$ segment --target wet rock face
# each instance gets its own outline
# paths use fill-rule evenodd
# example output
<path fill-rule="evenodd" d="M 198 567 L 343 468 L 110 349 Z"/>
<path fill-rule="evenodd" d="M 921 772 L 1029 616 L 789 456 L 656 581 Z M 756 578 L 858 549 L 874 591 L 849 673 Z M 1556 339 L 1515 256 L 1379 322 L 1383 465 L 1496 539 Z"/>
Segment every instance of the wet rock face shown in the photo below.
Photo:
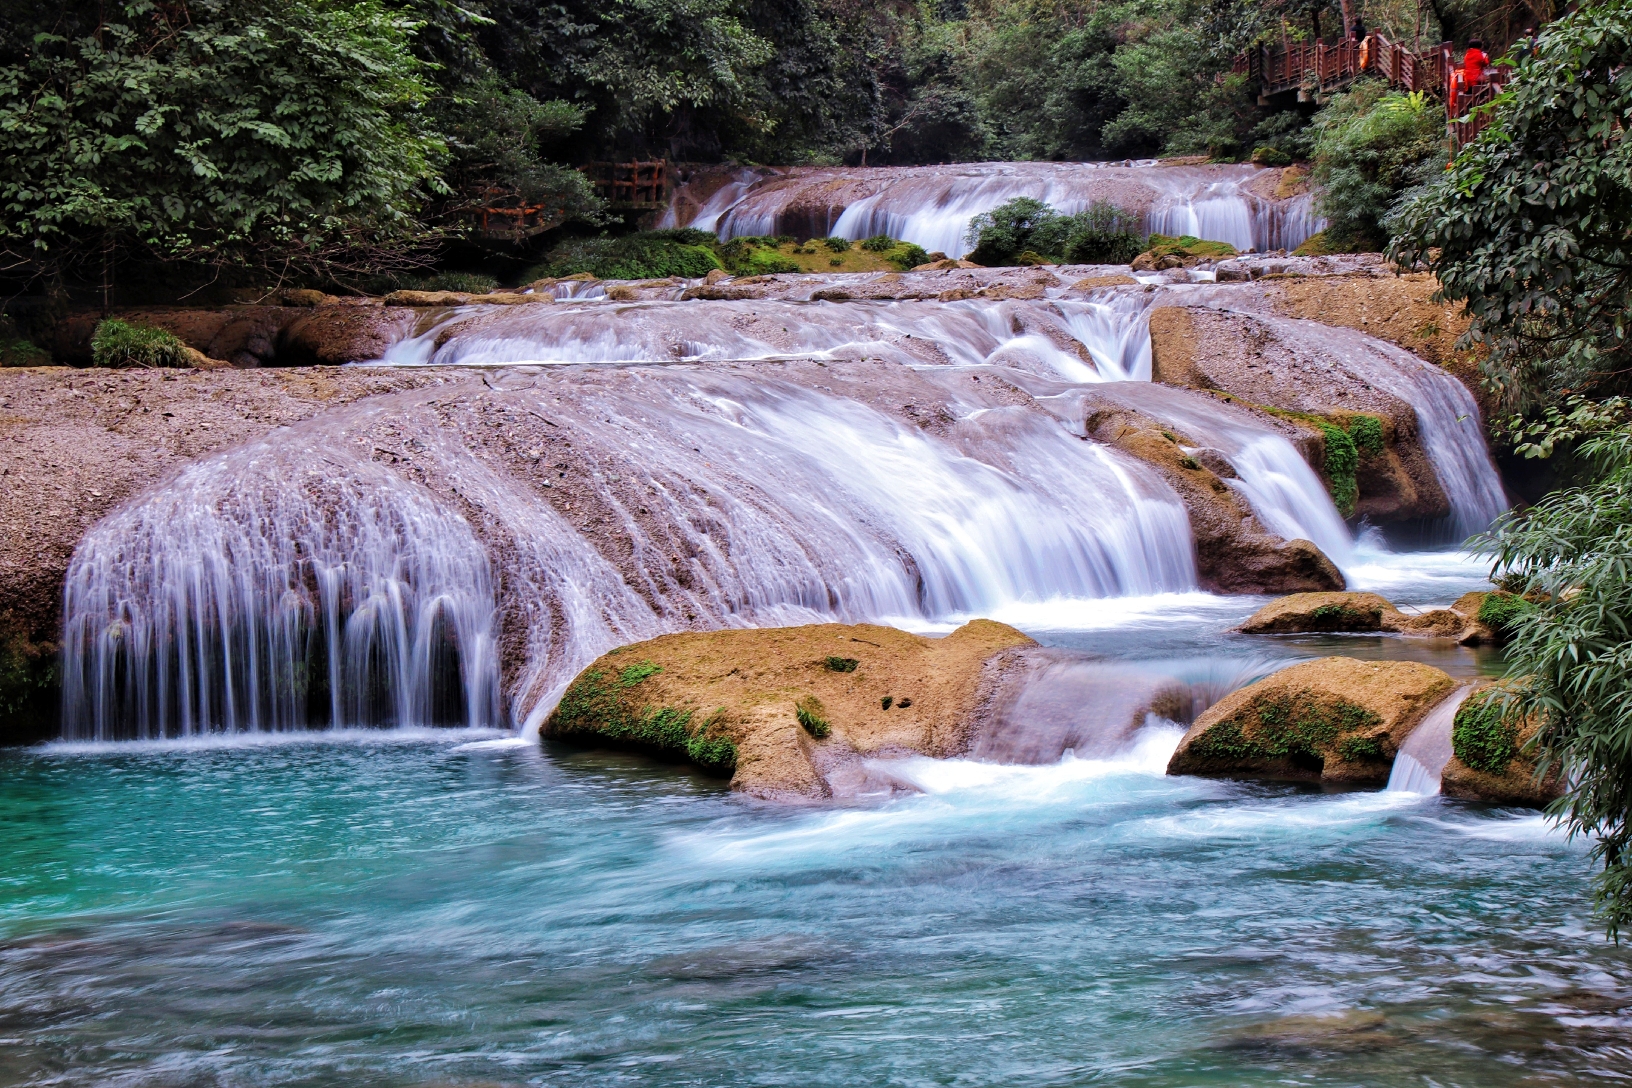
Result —
<path fill-rule="evenodd" d="M 1370 662 L 1334 657 L 1292 666 L 1229 695 L 1200 716 L 1181 741 L 1169 765 L 1168 773 L 1314 780 L 1353 784 L 1386 782 L 1400 746 L 1428 712 L 1454 690 L 1456 682 L 1440 670 L 1416 662 Z"/>
<path fill-rule="evenodd" d="M 1198 577 L 1202 588 L 1221 593 L 1282 593 L 1342 589 L 1346 582 L 1339 569 L 1312 542 L 1304 539 L 1286 540 L 1267 531 L 1246 500 L 1223 481 L 1236 475 L 1226 458 L 1206 450 L 1192 456 L 1181 443 L 1182 436 L 1168 421 L 1155 419 L 1115 402 L 1090 396 L 1086 430 L 1093 437 L 1157 469 L 1185 504 L 1194 540 Z"/>
<path fill-rule="evenodd" d="M 276 358 L 284 366 L 333 365 L 377 359 L 393 344 L 412 334 L 417 319 L 414 311 L 404 307 L 368 307 L 347 306 L 319 308 L 301 316 L 280 331 Z"/>
<path fill-rule="evenodd" d="M 316 292 L 285 292 L 282 301 L 301 305 L 236 305 L 217 308 L 153 308 L 116 313 L 123 320 L 167 330 L 205 357 L 243 368 L 270 366 L 336 365 L 379 358 L 388 346 L 413 333 L 414 311 L 368 303 L 364 300 L 342 302 Z M 87 367 L 92 363 L 91 338 L 101 318 L 99 314 L 74 314 L 59 324 L 51 349 L 57 362 Z"/>
<path fill-rule="evenodd" d="M 950 756 L 964 751 L 1011 652 L 1036 645 L 1013 627 L 978 619 L 937 640 L 875 625 L 827 625 L 666 635 L 603 654 L 574 680 L 541 730 L 544 736 L 577 743 L 630 748 L 693 764 L 708 772 L 730 776 L 732 788 L 768 800 L 811 801 L 896 789 L 887 776 L 863 766 L 864 757 L 913 755 Z"/>
<path fill-rule="evenodd" d="M 1184 387 L 1215 390 L 1247 404 L 1281 411 L 1290 422 L 1303 427 L 1318 464 L 1326 463 L 1326 437 L 1318 423 L 1325 420 L 1350 431 L 1357 416 L 1370 416 L 1381 422 L 1380 446 L 1360 441 L 1354 476 L 1357 493 L 1351 515 L 1376 522 L 1444 518 L 1452 509 L 1420 439 L 1414 406 L 1365 379 L 1363 367 L 1373 363 L 1363 359 L 1361 369 L 1334 364 L 1341 356 L 1323 349 L 1315 327 L 1293 329 L 1268 316 L 1197 308 L 1162 307 L 1152 311 L 1150 322 L 1153 377 L 1157 382 Z M 1340 290 L 1341 282 L 1326 282 L 1326 290 Z"/>

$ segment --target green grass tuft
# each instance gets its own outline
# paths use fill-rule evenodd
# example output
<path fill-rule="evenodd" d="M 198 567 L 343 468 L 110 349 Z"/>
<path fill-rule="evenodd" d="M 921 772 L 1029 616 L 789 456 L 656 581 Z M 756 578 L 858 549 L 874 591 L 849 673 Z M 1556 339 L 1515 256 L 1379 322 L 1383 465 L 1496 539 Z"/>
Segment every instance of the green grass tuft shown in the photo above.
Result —
<path fill-rule="evenodd" d="M 859 659 L 829 655 L 824 659 L 824 667 L 830 671 L 848 673 L 854 672 L 859 664 Z"/>
<path fill-rule="evenodd" d="M 94 365 L 100 367 L 186 367 L 192 364 L 184 343 L 172 333 L 161 329 L 127 323 L 117 319 L 107 319 L 98 325 L 93 333 L 92 352 Z"/>
<path fill-rule="evenodd" d="M 823 704 L 814 696 L 807 695 L 795 702 L 795 717 L 809 735 L 819 740 L 830 735 L 831 729 Z"/>

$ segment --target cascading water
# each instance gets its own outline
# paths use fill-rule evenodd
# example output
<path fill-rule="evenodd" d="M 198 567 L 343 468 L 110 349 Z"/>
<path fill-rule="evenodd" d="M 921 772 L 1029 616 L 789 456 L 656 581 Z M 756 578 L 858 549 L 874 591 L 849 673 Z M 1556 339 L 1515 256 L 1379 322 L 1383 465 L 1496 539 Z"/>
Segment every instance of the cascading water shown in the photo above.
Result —
<path fill-rule="evenodd" d="M 679 201 L 665 214 L 665 225 L 690 225 L 717 232 L 721 238 L 756 235 L 834 236 L 857 240 L 880 234 L 920 244 L 927 250 L 960 257 L 971 248 L 967 235 L 972 218 L 1017 197 L 1037 198 L 1065 213 L 1077 213 L 1100 199 L 1144 216 L 1147 231 L 1225 241 L 1242 250 L 1293 249 L 1322 227 L 1306 194 L 1278 201 L 1257 195 L 1250 186 L 1267 172 L 1254 166 L 1177 167 L 1148 163 L 983 163 L 928 167 L 799 169 L 749 179 L 740 173 L 701 204 L 688 222 L 682 222 Z"/>
<path fill-rule="evenodd" d="M 486 556 L 465 521 L 393 473 L 335 450 L 305 457 L 297 450 L 263 442 L 192 466 L 174 481 L 95 526 L 76 551 L 65 588 L 64 688 L 66 736 L 99 740 L 364 725 L 497 724 L 498 679 L 493 630 L 494 598 Z"/>
<path fill-rule="evenodd" d="M 1509 505 L 1483 436 L 1479 408 L 1467 388 L 1451 374 L 1392 344 L 1347 330 L 1335 329 L 1307 321 L 1271 319 L 1277 334 L 1346 369 L 1383 391 L 1412 406 L 1421 441 L 1452 509 L 1439 535 L 1444 540 L 1458 542 L 1486 529 Z"/>
<path fill-rule="evenodd" d="M 1424 794 L 1440 793 L 1442 772 L 1452 756 L 1452 730 L 1457 711 L 1474 688 L 1465 684 L 1432 709 L 1410 734 L 1396 756 L 1387 786 L 1388 791 Z"/>

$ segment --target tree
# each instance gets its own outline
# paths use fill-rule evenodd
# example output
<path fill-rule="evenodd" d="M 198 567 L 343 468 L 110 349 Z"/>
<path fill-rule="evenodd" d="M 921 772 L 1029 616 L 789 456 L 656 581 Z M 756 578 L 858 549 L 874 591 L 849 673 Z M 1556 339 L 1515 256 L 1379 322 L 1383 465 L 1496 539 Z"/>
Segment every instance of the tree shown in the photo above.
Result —
<path fill-rule="evenodd" d="M 1492 107 L 1493 121 L 1454 161 L 1443 177 L 1405 204 L 1394 224 L 1393 258 L 1408 265 L 1431 263 L 1447 299 L 1464 302 L 1475 321 L 1470 336 L 1491 347 L 1486 376 L 1506 407 L 1525 411 L 1575 394 L 1607 395 L 1628 389 L 1632 363 L 1632 148 L 1626 137 L 1626 118 L 1632 115 L 1632 8 L 1622 2 L 1589 5 L 1547 28 Z"/>
<path fill-rule="evenodd" d="M 430 93 L 424 66 L 408 50 L 413 24 L 372 0 L 200 0 L 163 4 L 142 0 L 103 4 L 80 0 L 63 5 L 20 6 L 0 39 L 0 247 L 12 274 L 57 278 L 90 264 L 93 276 L 125 254 L 218 267 L 233 265 L 323 275 L 387 264 L 421 245 L 417 211 L 436 182 L 445 144 L 422 121 L 421 109 Z"/>

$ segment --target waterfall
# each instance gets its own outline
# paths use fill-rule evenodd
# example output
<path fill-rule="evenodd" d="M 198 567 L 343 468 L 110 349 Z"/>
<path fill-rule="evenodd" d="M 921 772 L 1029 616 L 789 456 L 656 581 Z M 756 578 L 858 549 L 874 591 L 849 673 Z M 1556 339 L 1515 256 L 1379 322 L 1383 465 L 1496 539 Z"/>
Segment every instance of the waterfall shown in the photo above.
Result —
<path fill-rule="evenodd" d="M 308 453 L 266 441 L 192 465 L 175 480 L 95 525 L 76 550 L 66 579 L 64 659 L 65 735 L 97 740 L 365 725 L 497 724 L 497 687 L 493 629 L 494 597 L 486 556 L 465 520 L 392 473 L 330 447 Z"/>
<path fill-rule="evenodd" d="M 1429 712 L 1407 738 L 1396 756 L 1386 789 L 1390 791 L 1432 795 L 1439 793 L 1443 770 L 1452 756 L 1452 730 L 1457 710 L 1472 691 L 1472 685 L 1463 685 Z"/>
<path fill-rule="evenodd" d="M 1191 455 L 1209 449 L 1223 457 L 1238 475 L 1223 482 L 1240 494 L 1269 531 L 1286 539 L 1309 539 L 1341 568 L 1353 563 L 1354 542 L 1350 531 L 1338 513 L 1324 484 L 1287 437 L 1245 412 L 1217 401 L 1200 400 L 1183 391 L 1147 382 L 1120 382 L 1093 387 L 1093 396 L 1110 398 L 1180 431 L 1198 445 L 1185 448 Z"/>
<path fill-rule="evenodd" d="M 1401 348 L 1363 334 L 1306 321 L 1265 318 L 1284 339 L 1345 368 L 1364 381 L 1409 405 L 1414 411 L 1421 443 L 1452 509 L 1438 535 L 1446 542 L 1459 542 L 1488 528 L 1508 507 L 1506 493 L 1485 442 L 1479 408 L 1469 390 L 1455 376 Z"/>
<path fill-rule="evenodd" d="M 856 240 L 883 233 L 958 258 L 970 249 L 967 236 L 971 219 L 1017 197 L 1034 197 L 1065 213 L 1079 212 L 1100 199 L 1145 216 L 1146 230 L 1229 242 L 1242 250 L 1292 249 L 1321 227 L 1307 195 L 1278 201 L 1256 195 L 1249 187 L 1267 172 L 1251 165 L 1174 167 L 1147 161 L 1112 163 L 985 163 L 893 168 L 803 168 L 761 176 L 739 174 L 702 204 L 688 224 L 717 232 L 722 238 L 787 234 L 798 237 L 835 236 Z M 681 226 L 678 199 L 662 221 Z"/>

